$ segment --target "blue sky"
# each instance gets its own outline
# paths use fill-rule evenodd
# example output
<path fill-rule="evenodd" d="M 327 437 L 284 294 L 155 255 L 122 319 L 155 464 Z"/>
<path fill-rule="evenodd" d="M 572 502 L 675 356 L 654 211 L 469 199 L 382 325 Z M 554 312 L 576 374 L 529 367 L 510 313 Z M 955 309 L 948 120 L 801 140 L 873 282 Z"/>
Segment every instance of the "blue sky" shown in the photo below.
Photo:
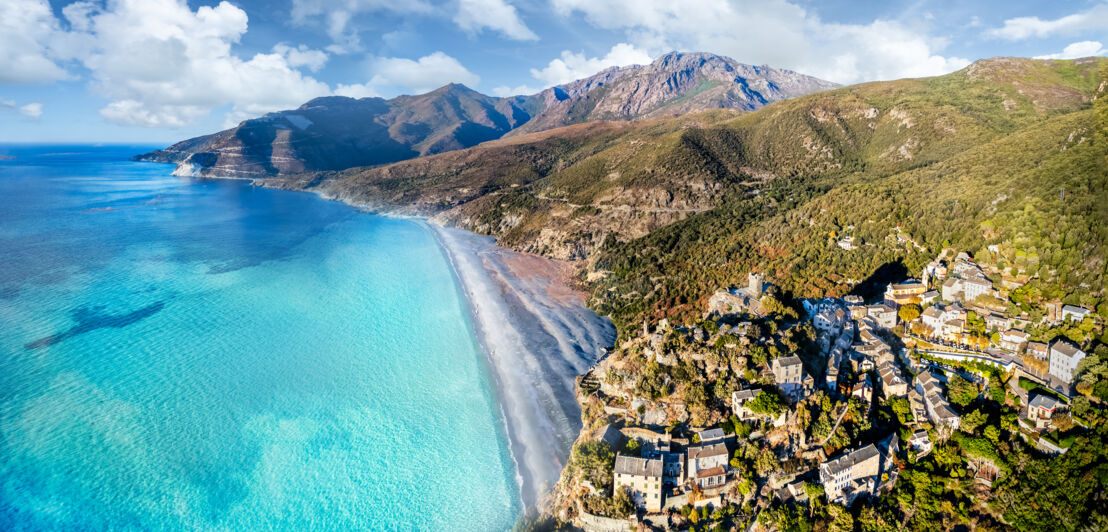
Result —
<path fill-rule="evenodd" d="M 1065 58 L 1108 54 L 1108 0 L 1045 1 L 902 1 L 576 0 L 271 0 L 217 2 L 209 0 L 101 0 L 85 1 L 1 0 L 0 5 L 0 142 L 169 142 L 222 129 L 250 117 L 296 106 L 313 97 L 334 94 L 362 97 L 424 92 L 450 82 L 459 82 L 490 95 L 527 93 L 592 74 L 608 66 L 644 63 L 670 50 L 715 52 L 743 62 L 787 68 L 842 83 L 944 74 L 975 60 L 998 55 Z"/>

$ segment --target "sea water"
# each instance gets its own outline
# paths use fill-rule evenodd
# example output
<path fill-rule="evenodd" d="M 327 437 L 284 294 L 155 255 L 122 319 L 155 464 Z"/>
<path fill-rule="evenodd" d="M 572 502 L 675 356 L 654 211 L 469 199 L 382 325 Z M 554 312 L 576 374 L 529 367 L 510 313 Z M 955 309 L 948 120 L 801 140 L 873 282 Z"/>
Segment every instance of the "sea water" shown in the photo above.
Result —
<path fill-rule="evenodd" d="M 451 268 L 428 228 L 415 221 L 378 217 L 304 193 L 269 190 L 234 181 L 195 181 L 169 176 L 172 166 L 126 160 L 145 146 L 0 146 L 0 152 L 16 158 L 0 162 L 0 529 L 271 530 L 502 530 L 511 526 L 520 511 L 519 495 L 495 393 Z"/>

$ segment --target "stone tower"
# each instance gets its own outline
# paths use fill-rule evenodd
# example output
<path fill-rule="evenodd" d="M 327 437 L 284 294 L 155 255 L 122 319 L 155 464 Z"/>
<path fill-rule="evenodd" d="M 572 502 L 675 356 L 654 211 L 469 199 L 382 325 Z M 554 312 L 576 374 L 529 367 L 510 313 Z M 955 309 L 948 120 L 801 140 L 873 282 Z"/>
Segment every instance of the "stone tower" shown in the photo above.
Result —
<path fill-rule="evenodd" d="M 748 275 L 748 285 L 747 290 L 751 297 L 760 299 L 763 293 L 764 275 L 752 271 Z"/>

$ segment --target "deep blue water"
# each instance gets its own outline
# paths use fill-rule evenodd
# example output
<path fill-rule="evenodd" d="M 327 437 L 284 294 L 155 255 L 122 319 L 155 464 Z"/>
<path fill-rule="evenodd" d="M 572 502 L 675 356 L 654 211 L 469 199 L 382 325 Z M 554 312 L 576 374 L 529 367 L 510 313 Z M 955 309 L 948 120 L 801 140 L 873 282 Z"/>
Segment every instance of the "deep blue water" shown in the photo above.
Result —
<path fill-rule="evenodd" d="M 510 528 L 521 506 L 498 407 L 450 266 L 428 229 L 417 222 L 372 216 L 307 194 L 256 188 L 242 182 L 197 182 L 170 176 L 171 166 L 127 161 L 146 146 L 0 146 L 0 152 L 16 156 L 0 166 L 0 530 L 87 529 L 202 530 L 282 529 L 489 530 Z"/>

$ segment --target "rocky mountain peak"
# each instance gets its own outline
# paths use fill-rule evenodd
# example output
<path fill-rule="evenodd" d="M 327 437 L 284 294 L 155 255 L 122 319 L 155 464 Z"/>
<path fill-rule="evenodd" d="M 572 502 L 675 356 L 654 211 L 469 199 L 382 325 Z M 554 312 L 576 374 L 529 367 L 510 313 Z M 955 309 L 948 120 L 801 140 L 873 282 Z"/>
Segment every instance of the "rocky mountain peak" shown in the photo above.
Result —
<path fill-rule="evenodd" d="M 547 130 L 567 125 L 600 120 L 627 120 L 677 115 L 693 111 L 720 108 L 754 110 L 771 102 L 832 88 L 835 84 L 786 70 L 748 65 L 711 53 L 671 52 L 648 64 L 608 68 L 592 76 L 541 91 L 536 95 L 502 98 L 487 96 L 462 84 L 451 83 L 424 94 L 399 96 L 392 99 L 331 96 L 316 98 L 293 110 L 277 112 L 241 123 L 236 128 L 188 140 L 137 158 L 179 164 L 179 172 L 207 176 L 262 177 L 319 170 L 335 170 L 385 163 L 467 147 L 503 136 Z"/>

